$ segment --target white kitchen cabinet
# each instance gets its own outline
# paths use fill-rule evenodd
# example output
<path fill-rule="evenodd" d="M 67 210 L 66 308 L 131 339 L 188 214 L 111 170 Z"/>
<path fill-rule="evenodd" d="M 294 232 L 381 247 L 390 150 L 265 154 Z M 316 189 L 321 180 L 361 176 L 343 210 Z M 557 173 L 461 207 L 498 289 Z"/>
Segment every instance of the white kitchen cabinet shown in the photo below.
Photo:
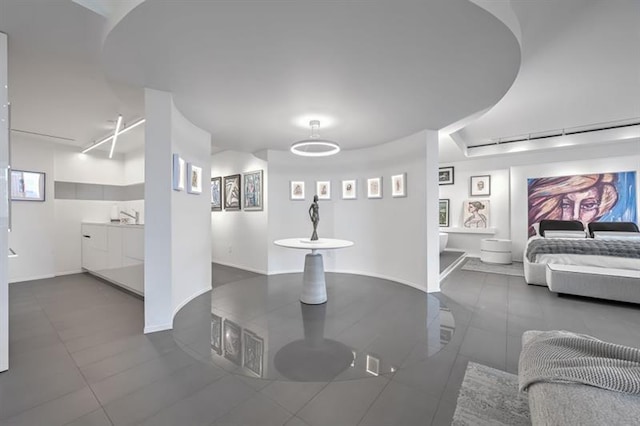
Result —
<path fill-rule="evenodd" d="M 140 295 L 144 295 L 144 229 L 142 225 L 127 225 L 106 223 L 102 224 L 91 223 L 83 223 L 82 228 L 82 267 L 89 272 L 124 288 Z"/>

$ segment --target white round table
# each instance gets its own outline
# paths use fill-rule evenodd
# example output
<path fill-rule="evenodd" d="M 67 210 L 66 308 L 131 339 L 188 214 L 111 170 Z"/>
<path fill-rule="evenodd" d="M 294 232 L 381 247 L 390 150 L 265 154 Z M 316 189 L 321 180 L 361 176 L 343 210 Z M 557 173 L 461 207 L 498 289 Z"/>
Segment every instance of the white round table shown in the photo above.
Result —
<path fill-rule="evenodd" d="M 305 256 L 305 262 L 303 278 L 303 287 L 300 302 L 307 304 L 321 304 L 327 302 L 327 297 L 325 277 L 322 256 L 317 250 L 326 250 L 344 248 L 355 245 L 352 241 L 336 239 L 321 238 L 313 242 L 308 238 L 288 238 L 274 241 L 274 244 L 286 248 L 311 250 L 311 253 Z"/>

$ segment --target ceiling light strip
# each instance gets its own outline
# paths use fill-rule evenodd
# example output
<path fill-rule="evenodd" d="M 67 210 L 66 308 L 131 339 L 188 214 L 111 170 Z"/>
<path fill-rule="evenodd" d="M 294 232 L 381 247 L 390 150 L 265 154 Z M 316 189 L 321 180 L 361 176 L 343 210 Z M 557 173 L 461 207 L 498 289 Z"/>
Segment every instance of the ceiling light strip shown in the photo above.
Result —
<path fill-rule="evenodd" d="M 110 160 L 113 156 L 114 151 L 117 141 L 117 140 L 122 122 L 122 115 L 119 115 L 117 121 L 115 130 L 112 141 L 112 145 L 110 151 L 109 156 Z"/>
<path fill-rule="evenodd" d="M 110 135 L 89 146 L 82 150 L 83 155 L 84 154 L 112 140 L 115 135 Z M 119 136 L 146 122 L 145 117 L 134 122 L 130 125 L 123 128 L 118 133 Z"/>

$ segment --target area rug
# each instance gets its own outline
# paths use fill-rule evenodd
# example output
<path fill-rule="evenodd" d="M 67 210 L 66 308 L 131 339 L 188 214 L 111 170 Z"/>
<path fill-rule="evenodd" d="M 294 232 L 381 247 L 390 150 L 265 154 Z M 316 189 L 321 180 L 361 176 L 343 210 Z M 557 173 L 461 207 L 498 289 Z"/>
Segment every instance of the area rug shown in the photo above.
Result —
<path fill-rule="evenodd" d="M 466 426 L 499 425 L 510 426 L 531 425 L 527 395 L 519 392 L 517 375 L 494 369 L 477 363 L 469 362 L 458 398 L 452 425 L 457 426 Z"/>
<path fill-rule="evenodd" d="M 508 265 L 492 264 L 484 263 L 478 258 L 468 258 L 466 262 L 461 269 L 480 272 L 491 273 L 524 277 L 523 264 L 522 262 L 514 262 Z"/>

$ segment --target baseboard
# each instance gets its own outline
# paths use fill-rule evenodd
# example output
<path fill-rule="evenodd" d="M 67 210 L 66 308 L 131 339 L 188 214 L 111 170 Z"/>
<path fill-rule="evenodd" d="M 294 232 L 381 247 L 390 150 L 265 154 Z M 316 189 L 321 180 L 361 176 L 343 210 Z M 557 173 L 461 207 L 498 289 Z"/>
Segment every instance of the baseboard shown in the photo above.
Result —
<path fill-rule="evenodd" d="M 251 272 L 257 273 L 263 275 L 268 275 L 268 273 L 266 270 L 262 270 L 245 266 L 217 260 L 212 260 L 212 263 L 220 264 L 221 265 L 235 268 L 245 270 Z"/>
<path fill-rule="evenodd" d="M 145 334 L 147 334 L 162 331 L 169 330 L 173 328 L 173 324 L 163 324 L 165 325 L 145 326 L 143 332 Z"/>
<path fill-rule="evenodd" d="M 213 289 L 210 285 L 208 288 L 204 288 L 197 291 L 190 296 L 188 297 L 179 304 L 174 310 L 172 314 L 172 323 L 175 316 L 184 306 L 197 297 Z"/>
<path fill-rule="evenodd" d="M 57 275 L 53 274 L 48 274 L 44 275 L 27 277 L 23 277 L 15 279 L 10 279 L 8 282 L 9 284 L 18 283 L 37 280 L 54 278 Z"/>
<path fill-rule="evenodd" d="M 80 269 L 67 271 L 57 272 L 56 271 L 56 276 L 63 276 L 77 274 L 78 274 L 86 272 L 81 268 Z"/>
<path fill-rule="evenodd" d="M 448 275 L 456 269 L 464 260 L 470 257 L 475 257 L 473 256 L 468 256 L 467 254 L 463 254 L 460 258 L 447 267 L 445 270 L 440 273 L 440 282 L 444 281 L 448 276 Z"/>

